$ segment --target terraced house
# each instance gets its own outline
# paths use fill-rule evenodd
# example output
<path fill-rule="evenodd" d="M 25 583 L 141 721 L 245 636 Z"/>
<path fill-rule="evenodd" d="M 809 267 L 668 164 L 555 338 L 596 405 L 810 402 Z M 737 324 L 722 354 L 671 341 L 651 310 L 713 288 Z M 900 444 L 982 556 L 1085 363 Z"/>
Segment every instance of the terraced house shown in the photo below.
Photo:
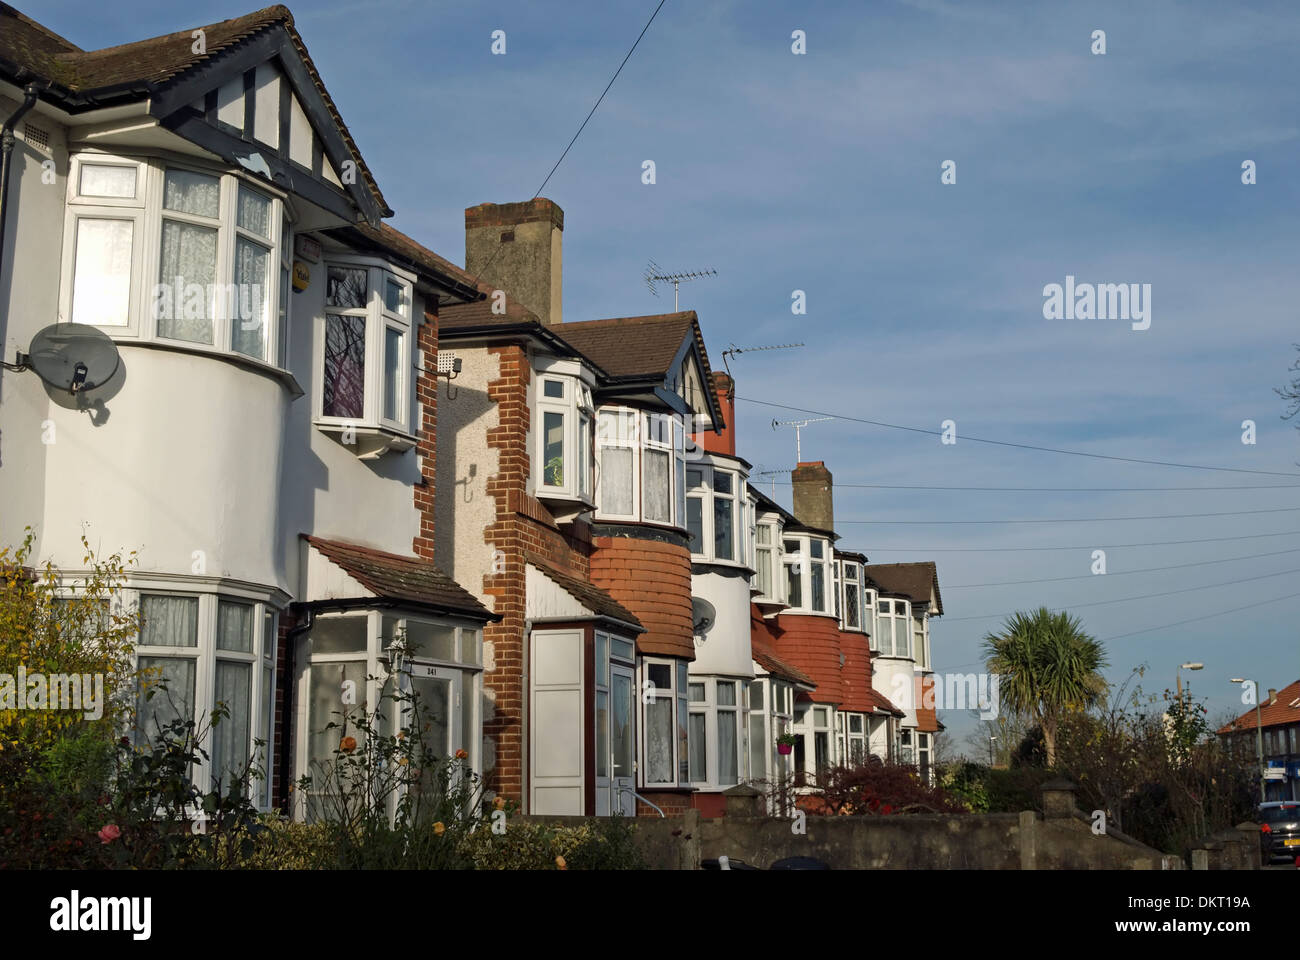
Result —
<path fill-rule="evenodd" d="M 796 466 L 792 511 L 754 489 L 736 443 L 731 378 L 713 371 L 696 313 L 565 319 L 562 298 L 564 212 L 549 199 L 468 207 L 463 270 L 382 222 L 392 214 L 284 6 L 111 49 L 87 51 L 0 4 L 0 111 L 6 134 L 0 296 L 6 362 L 41 338 L 75 352 L 101 335 L 117 365 L 110 378 L 73 391 L 18 365 L 0 375 L 0 539 L 12 544 L 32 525 L 39 555 L 76 574 L 83 529 L 101 546 L 140 551 L 121 603 L 140 618 L 139 663 L 167 678 L 173 702 L 139 700 L 139 737 L 172 715 L 203 717 L 220 701 L 231 709 L 199 778 L 224 779 L 258 750 L 270 774 L 258 787 L 258 804 L 306 816 L 309 798 L 288 788 L 338 747 L 339 729 L 398 684 L 421 695 L 442 751 L 464 750 L 491 790 L 538 814 L 652 815 L 721 810 L 723 791 L 743 781 L 812 783 L 825 765 L 888 756 L 928 767 L 938 720 L 909 694 L 930 669 L 929 618 L 943 614 L 934 564 L 878 565 L 837 545 L 830 473 L 820 461 Z"/>

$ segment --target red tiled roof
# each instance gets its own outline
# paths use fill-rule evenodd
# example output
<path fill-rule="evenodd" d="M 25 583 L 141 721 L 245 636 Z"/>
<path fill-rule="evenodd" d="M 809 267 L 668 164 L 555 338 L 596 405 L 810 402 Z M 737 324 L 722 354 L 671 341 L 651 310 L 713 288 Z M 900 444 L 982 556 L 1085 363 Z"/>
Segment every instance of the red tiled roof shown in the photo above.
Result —
<path fill-rule="evenodd" d="M 818 686 L 812 700 L 819 703 L 841 704 L 844 697 L 840 657 L 840 631 L 834 617 L 793 614 L 780 614 L 775 618 L 777 631 L 776 652 L 785 661 L 796 666 L 810 676 Z"/>
<path fill-rule="evenodd" d="M 476 285 L 472 276 L 459 267 L 390 225 L 382 223 L 376 228 L 363 222 L 327 232 L 346 242 L 359 238 L 361 242 L 395 254 L 412 263 L 434 281 L 463 288 L 459 293 L 465 297 L 478 297 L 487 293 L 482 284 Z M 455 307 L 450 306 L 440 309 L 440 327 L 443 315 Z M 470 305 L 477 305 L 477 301 L 472 301 Z"/>
<path fill-rule="evenodd" d="M 943 610 L 936 565 L 932 560 L 925 562 L 884 564 L 867 564 L 863 568 L 867 576 L 879 586 L 882 593 L 906 596 L 916 602 L 929 604 L 932 590 L 938 615 L 942 616 Z"/>
<path fill-rule="evenodd" d="M 770 674 L 779 678 L 801 684 L 815 687 L 815 683 L 809 675 L 779 658 L 776 653 L 774 635 L 770 632 L 769 624 L 755 605 L 751 603 L 751 658 Z"/>
<path fill-rule="evenodd" d="M 302 539 L 378 597 L 390 600 L 405 602 L 442 611 L 461 613 L 483 620 L 500 620 L 500 616 L 489 611 L 473 596 L 429 561 L 393 554 L 346 542 L 325 539 L 303 534 Z"/>
<path fill-rule="evenodd" d="M 1300 692 L 1300 679 L 1277 691 L 1277 696 L 1266 702 L 1261 700 L 1259 710 L 1259 725 L 1266 727 L 1300 723 Z M 1218 730 L 1219 735 L 1255 730 L 1257 724 L 1255 706 Z M 1267 697 L 1267 690 L 1260 690 L 1261 696 Z"/>
<path fill-rule="evenodd" d="M 524 560 L 536 568 L 593 613 L 629 624 L 644 630 L 644 627 L 634 614 L 616 601 L 603 589 L 568 573 L 559 570 L 531 551 L 525 551 Z"/>
<path fill-rule="evenodd" d="M 83 51 L 5 4 L 0 4 L 0 58 L 30 71 L 72 93 L 82 96 L 135 86 L 155 88 L 173 80 L 266 29 L 283 26 L 296 49 L 371 192 L 382 209 L 388 209 L 377 184 L 312 61 L 288 8 L 278 4 L 235 18 L 99 50 Z M 193 29 L 204 30 L 205 53 L 195 54 Z"/>

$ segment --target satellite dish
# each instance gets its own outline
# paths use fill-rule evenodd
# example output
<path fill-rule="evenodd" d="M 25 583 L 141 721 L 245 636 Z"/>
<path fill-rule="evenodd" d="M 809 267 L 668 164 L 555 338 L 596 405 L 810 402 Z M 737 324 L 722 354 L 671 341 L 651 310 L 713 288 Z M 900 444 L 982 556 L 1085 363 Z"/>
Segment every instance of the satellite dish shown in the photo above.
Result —
<path fill-rule="evenodd" d="M 695 636 L 703 638 L 716 623 L 716 610 L 713 604 L 703 598 L 695 597 L 692 601 L 692 615 Z"/>
<path fill-rule="evenodd" d="M 113 377 L 119 367 L 120 359 L 116 345 L 110 337 L 95 327 L 73 323 L 59 323 L 47 327 L 38 332 L 33 339 L 29 353 L 20 359 L 27 366 L 34 370 L 43 381 L 56 389 L 65 390 L 74 395 L 101 386 Z"/>

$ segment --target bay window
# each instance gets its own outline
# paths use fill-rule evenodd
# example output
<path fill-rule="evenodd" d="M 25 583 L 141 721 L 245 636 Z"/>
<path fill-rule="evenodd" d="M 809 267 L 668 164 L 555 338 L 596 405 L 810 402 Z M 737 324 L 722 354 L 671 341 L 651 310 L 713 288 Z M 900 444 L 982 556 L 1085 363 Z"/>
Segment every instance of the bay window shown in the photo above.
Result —
<path fill-rule="evenodd" d="M 116 329 L 123 335 L 186 345 L 284 367 L 288 322 L 271 323 L 271 304 L 285 317 L 288 310 L 287 246 L 289 239 L 288 217 L 273 189 L 220 170 L 153 160 L 84 153 L 72 156 L 65 220 L 61 316 L 75 322 Z"/>
<path fill-rule="evenodd" d="M 744 477 L 737 472 L 702 463 L 686 466 L 686 522 L 692 556 L 700 560 L 740 565 L 745 563 L 747 550 L 743 537 L 747 528 L 745 501 L 743 497 Z"/>
<path fill-rule="evenodd" d="M 697 477 L 686 469 L 683 426 L 676 415 L 650 412 L 624 407 L 602 407 L 596 415 L 597 483 L 597 517 L 604 520 L 625 520 L 675 526 L 689 526 L 687 519 L 697 507 L 688 499 L 688 489 Z"/>
<path fill-rule="evenodd" d="M 879 632 L 879 641 L 875 647 L 885 656 L 908 658 L 911 654 L 912 621 L 910 614 L 910 605 L 908 601 L 898 599 L 882 598 L 877 601 L 877 628 Z"/>
<path fill-rule="evenodd" d="M 760 521 L 756 524 L 754 534 L 755 541 L 754 556 L 755 575 L 752 586 L 758 593 L 758 599 L 779 602 L 781 598 L 780 586 L 781 580 L 778 574 L 777 560 L 778 550 L 778 529 L 776 523 Z"/>
<path fill-rule="evenodd" d="M 922 612 L 917 613 L 914 609 L 912 637 L 913 641 L 913 653 L 919 667 L 929 669 L 929 650 L 928 613 Z"/>
<path fill-rule="evenodd" d="M 740 782 L 747 759 L 745 744 L 747 728 L 745 713 L 748 684 L 743 681 L 715 678 L 691 678 L 689 682 L 689 701 L 690 719 L 689 742 L 690 761 L 688 775 L 692 785 L 725 788 Z"/>
<path fill-rule="evenodd" d="M 381 713 L 376 729 L 390 736 L 413 722 L 412 702 L 417 702 L 423 742 L 439 758 L 451 757 L 459 748 L 467 751 L 469 768 L 478 769 L 481 734 L 479 703 L 482 667 L 480 628 L 452 620 L 396 611 L 371 611 L 316 615 L 309 632 L 301 637 L 296 659 L 299 665 L 295 749 L 297 777 L 312 776 L 314 785 L 300 801 L 306 805 L 323 798 L 329 780 L 328 771 L 344 736 L 352 736 L 364 745 L 356 723 L 361 717 Z M 299 808 L 299 813 L 316 817 L 321 808 Z M 406 706 L 395 702 L 399 687 Z"/>
<path fill-rule="evenodd" d="M 139 634 L 135 652 L 140 676 L 137 688 L 135 743 L 152 743 L 171 722 L 192 720 L 200 731 L 220 704 L 228 714 L 209 730 L 209 739 L 200 744 L 208 755 L 190 773 L 199 788 L 227 791 L 248 764 L 270 770 L 272 745 L 277 615 L 269 605 L 254 599 L 205 593 L 175 593 L 144 591 L 138 595 Z M 252 799 L 263 810 L 270 805 L 270 786 L 268 778 L 251 781 Z"/>
<path fill-rule="evenodd" d="M 792 612 L 827 613 L 831 611 L 834 582 L 829 542 L 823 538 L 799 534 L 787 534 L 783 542 L 784 554 L 782 561 L 784 567 L 788 605 Z"/>
<path fill-rule="evenodd" d="M 873 588 L 864 585 L 862 613 L 863 628 L 869 635 L 869 646 L 872 651 L 880 650 L 877 623 L 877 591 Z M 863 580 L 866 581 L 866 574 L 863 570 Z"/>
<path fill-rule="evenodd" d="M 928 784 L 931 780 L 931 759 L 932 755 L 931 744 L 931 734 L 918 732 L 916 736 L 917 746 L 917 762 L 922 780 Z"/>
<path fill-rule="evenodd" d="M 914 753 L 913 736 L 914 732 L 912 728 L 899 727 L 896 757 L 900 763 L 909 764 L 914 763 Z"/>
<path fill-rule="evenodd" d="M 846 715 L 847 759 L 848 764 L 858 766 L 865 762 L 866 752 L 866 719 L 864 714 L 858 713 L 850 713 Z"/>
<path fill-rule="evenodd" d="M 368 260 L 335 259 L 326 265 L 323 353 L 317 424 L 335 433 L 340 426 L 377 428 L 397 435 L 410 436 L 412 308 L 413 280 Z"/>
<path fill-rule="evenodd" d="M 859 631 L 864 630 L 861 617 L 862 601 L 862 586 L 860 580 L 860 566 L 856 562 L 845 560 L 842 564 L 842 574 L 839 580 L 841 625 L 844 630 Z"/>
<path fill-rule="evenodd" d="M 540 467 L 537 488 L 538 495 L 590 502 L 591 438 L 591 418 L 594 411 L 589 387 L 578 377 L 556 373 L 543 373 L 539 379 L 539 387 L 536 399 L 537 421 L 540 427 L 536 460 Z"/>

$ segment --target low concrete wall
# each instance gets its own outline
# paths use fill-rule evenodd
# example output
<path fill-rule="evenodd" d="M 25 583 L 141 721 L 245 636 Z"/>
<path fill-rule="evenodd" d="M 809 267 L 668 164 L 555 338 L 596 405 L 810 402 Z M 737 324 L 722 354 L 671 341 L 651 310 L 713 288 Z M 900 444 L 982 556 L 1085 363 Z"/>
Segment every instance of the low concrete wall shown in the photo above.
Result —
<path fill-rule="evenodd" d="M 812 857 L 835 869 L 1132 870 L 1184 870 L 1190 865 L 1180 856 L 1166 855 L 1114 829 L 1094 834 L 1091 820 L 1075 807 L 1073 785 L 1056 780 L 1043 786 L 1043 811 L 997 814 L 936 814 L 874 817 L 808 815 L 798 820 L 766 816 L 764 797 L 752 787 L 742 786 L 727 791 L 726 816 L 705 819 L 696 808 L 679 817 L 636 819 L 636 838 L 650 869 L 699 870 L 702 862 L 724 856 L 764 870 L 785 857 Z M 1189 854 L 1193 870 L 1259 869 L 1258 826 L 1245 824 L 1207 839 Z M 584 818 L 545 817 L 547 822 L 582 823 Z"/>

